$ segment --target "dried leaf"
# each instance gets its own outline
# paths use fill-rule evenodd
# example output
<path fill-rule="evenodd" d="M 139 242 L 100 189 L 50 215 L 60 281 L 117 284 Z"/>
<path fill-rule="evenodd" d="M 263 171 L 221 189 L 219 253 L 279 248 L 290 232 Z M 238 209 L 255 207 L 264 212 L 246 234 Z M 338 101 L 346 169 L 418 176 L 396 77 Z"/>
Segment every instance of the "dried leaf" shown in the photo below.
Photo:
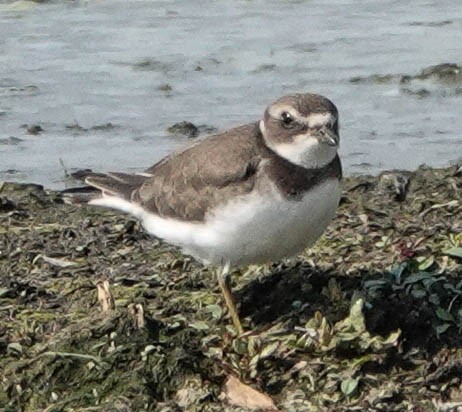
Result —
<path fill-rule="evenodd" d="M 431 255 L 427 257 L 428 258 L 422 257 L 417 259 L 418 263 L 419 261 L 418 268 L 420 271 L 424 271 L 431 267 L 434 263 L 434 257 Z"/>
<path fill-rule="evenodd" d="M 229 376 L 226 382 L 222 396 L 230 405 L 244 408 L 251 410 L 270 412 L 279 412 L 272 399 L 268 395 L 258 391 L 243 383 L 233 376 Z"/>
<path fill-rule="evenodd" d="M 341 383 L 341 390 L 344 395 L 348 396 L 352 394 L 356 389 L 358 385 L 359 381 L 359 378 L 354 378 L 356 379 L 350 378 L 346 378 L 348 379 L 344 379 Z"/>
<path fill-rule="evenodd" d="M 269 357 L 275 353 L 281 343 L 277 342 L 278 341 L 271 343 L 268 345 L 264 347 L 259 356 L 260 356 L 260 359 L 264 359 Z"/>
<path fill-rule="evenodd" d="M 451 325 L 452 324 L 446 323 L 439 325 L 436 327 L 436 331 L 438 336 L 446 332 L 447 330 Z"/>
<path fill-rule="evenodd" d="M 435 312 L 438 318 L 444 321 L 449 322 L 453 322 L 455 321 L 453 315 L 448 312 L 442 308 L 440 307 L 438 308 L 437 308 Z"/>
<path fill-rule="evenodd" d="M 98 300 L 100 304 L 103 313 L 107 313 L 115 308 L 115 303 L 113 295 L 111 291 L 110 285 L 108 280 L 101 280 L 103 281 L 98 281 L 96 285 L 97 291 Z"/>
<path fill-rule="evenodd" d="M 196 322 L 191 323 L 188 325 L 194 329 L 199 330 L 200 330 L 204 331 L 209 329 L 209 326 L 206 322 L 202 321 L 198 321 Z"/>
<path fill-rule="evenodd" d="M 223 310 L 221 306 L 220 305 L 212 304 L 210 306 L 209 304 L 206 308 L 210 313 L 212 317 L 213 318 L 217 320 L 221 319 L 221 318 L 223 314 Z"/>
<path fill-rule="evenodd" d="M 18 356 L 22 355 L 23 351 L 23 349 L 22 345 L 18 342 L 12 342 L 8 344 L 7 349 L 7 353 L 13 355 Z"/>
<path fill-rule="evenodd" d="M 421 273 L 415 273 L 410 275 L 403 281 L 403 285 L 407 285 L 415 283 L 428 279 L 433 278 L 433 273 L 423 272 Z"/>
<path fill-rule="evenodd" d="M 461 258 L 462 260 L 462 247 L 454 247 L 444 250 L 443 251 L 444 254 L 454 257 Z"/>
<path fill-rule="evenodd" d="M 55 266 L 63 268 L 75 266 L 79 265 L 78 264 L 78 263 L 70 261 L 63 259 L 49 257 L 45 255 L 39 254 L 34 258 L 33 262 L 34 264 L 40 259 L 49 264 L 53 266 Z"/>
<path fill-rule="evenodd" d="M 345 346 L 363 351 L 370 349 L 374 351 L 383 351 L 390 347 L 396 346 L 398 339 L 401 334 L 400 330 L 395 331 L 385 338 L 381 336 L 373 336 L 366 330 L 363 308 L 364 303 L 363 299 L 358 298 L 351 307 L 349 316 L 335 325 L 333 331 L 333 336 L 328 349 L 332 349 L 339 346 Z"/>
<path fill-rule="evenodd" d="M 193 376 L 195 377 L 190 378 L 185 382 L 183 387 L 176 392 L 175 400 L 178 406 L 183 410 L 189 411 L 190 410 L 197 410 L 197 408 L 210 394 L 208 385 L 204 385 L 202 381 L 199 377 Z"/>

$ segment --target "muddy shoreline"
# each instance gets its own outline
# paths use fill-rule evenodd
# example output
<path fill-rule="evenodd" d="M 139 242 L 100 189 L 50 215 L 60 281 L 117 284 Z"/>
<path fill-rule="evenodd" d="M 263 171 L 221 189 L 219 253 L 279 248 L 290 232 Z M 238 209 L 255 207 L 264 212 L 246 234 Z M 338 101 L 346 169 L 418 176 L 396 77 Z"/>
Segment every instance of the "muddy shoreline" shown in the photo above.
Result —
<path fill-rule="evenodd" d="M 297 411 L 406 410 L 414 411 L 445 410 L 462 404 L 462 165 L 438 169 L 421 168 L 413 172 L 388 172 L 376 177 L 360 176 L 345 178 L 344 195 L 335 221 L 315 247 L 292 260 L 235 271 L 233 282 L 247 334 L 238 338 L 227 316 L 211 268 L 204 268 L 172 247 L 147 236 L 137 222 L 123 215 L 93 207 L 65 205 L 60 194 L 32 184 L 0 183 L 0 376 L 4 391 L 0 392 L 0 409 L 7 411 L 224 411 L 242 411 L 238 397 L 227 384 L 230 376 L 270 397 L 275 406 L 265 410 Z"/>

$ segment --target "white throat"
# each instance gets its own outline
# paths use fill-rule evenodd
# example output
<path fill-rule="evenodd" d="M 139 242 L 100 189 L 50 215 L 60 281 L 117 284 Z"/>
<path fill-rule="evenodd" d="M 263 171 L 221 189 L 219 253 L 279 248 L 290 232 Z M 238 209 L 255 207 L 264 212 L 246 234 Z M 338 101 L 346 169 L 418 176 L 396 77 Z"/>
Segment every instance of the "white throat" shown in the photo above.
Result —
<path fill-rule="evenodd" d="M 259 126 L 262 134 L 267 145 L 280 156 L 293 163 L 308 169 L 316 168 L 320 168 L 330 163 L 335 157 L 337 153 L 337 148 L 320 142 L 316 137 L 308 136 L 305 134 L 301 134 L 294 137 L 292 142 L 288 143 L 272 143 L 267 139 L 266 132 L 263 120 L 261 120 Z"/>

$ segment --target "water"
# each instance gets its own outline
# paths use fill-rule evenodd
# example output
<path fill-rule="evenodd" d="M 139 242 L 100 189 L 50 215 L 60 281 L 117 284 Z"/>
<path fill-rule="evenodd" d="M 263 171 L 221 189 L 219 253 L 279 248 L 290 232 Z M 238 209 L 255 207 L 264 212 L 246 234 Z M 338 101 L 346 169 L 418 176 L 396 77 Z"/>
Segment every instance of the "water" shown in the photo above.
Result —
<path fill-rule="evenodd" d="M 189 139 L 169 136 L 166 127 L 183 120 L 212 125 L 221 130 L 258 119 L 269 102 L 284 94 L 310 91 L 326 95 L 337 104 L 341 117 L 341 153 L 347 173 L 373 173 L 392 168 L 412 169 L 423 163 L 442 167 L 462 157 L 462 94 L 436 84 L 428 96 L 405 93 L 399 83 L 399 74 L 418 74 L 425 67 L 446 62 L 461 63 L 462 5 L 459 0 L 423 0 L 410 3 L 395 0 L 371 1 L 340 0 L 312 1 L 185 1 L 119 0 L 65 1 L 39 4 L 0 1 L 0 179 L 41 183 L 53 189 L 65 186 L 63 165 L 70 171 L 81 168 L 110 171 L 142 170 L 170 152 L 189 143 Z M 397 76 L 385 83 L 350 81 L 355 77 L 366 77 L 375 74 L 391 74 Z M 38 124 L 45 130 L 38 135 L 27 134 L 26 125 Z M 171 93 L 161 90 L 166 83 L 172 87 Z M 69 127 L 77 124 L 86 130 Z"/>

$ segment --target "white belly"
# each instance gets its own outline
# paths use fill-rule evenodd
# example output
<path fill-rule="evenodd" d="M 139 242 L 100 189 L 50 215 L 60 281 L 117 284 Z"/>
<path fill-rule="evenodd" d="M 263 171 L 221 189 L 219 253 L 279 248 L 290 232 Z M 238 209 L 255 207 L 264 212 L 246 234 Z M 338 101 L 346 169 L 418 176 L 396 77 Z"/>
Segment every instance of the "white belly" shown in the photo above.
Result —
<path fill-rule="evenodd" d="M 152 234 L 180 247 L 187 253 L 203 262 L 219 265 L 229 262 L 233 265 L 242 265 L 268 262 L 295 255 L 314 243 L 321 235 L 334 216 L 340 197 L 340 184 L 335 178 L 318 185 L 307 193 L 300 201 L 289 201 L 274 191 L 267 194 L 267 198 L 263 199 L 255 194 L 246 195 L 229 204 L 207 217 L 205 223 L 189 223 L 165 219 L 145 213 L 140 217 L 146 230 Z"/>

